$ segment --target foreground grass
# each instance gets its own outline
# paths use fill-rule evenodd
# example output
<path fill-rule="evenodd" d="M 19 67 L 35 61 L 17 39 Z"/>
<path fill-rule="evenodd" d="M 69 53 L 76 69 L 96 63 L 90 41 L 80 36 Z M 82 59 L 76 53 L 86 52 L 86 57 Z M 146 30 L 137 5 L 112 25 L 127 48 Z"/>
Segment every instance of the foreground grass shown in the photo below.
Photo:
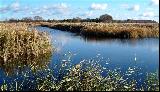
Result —
<path fill-rule="evenodd" d="M 26 72 L 21 73 L 23 74 L 17 74 L 18 77 L 15 78 L 8 81 L 4 79 L 4 80 L 1 86 L 0 84 L 1 89 L 0 90 L 3 91 L 23 91 L 27 90 L 42 91 L 159 91 L 159 83 L 158 74 L 156 73 L 148 73 L 142 85 L 138 85 L 137 81 L 141 79 L 142 78 L 136 79 L 138 80 L 134 79 L 134 75 L 136 74 L 136 70 L 133 68 L 129 67 L 126 71 L 126 73 L 121 73 L 121 71 L 115 68 L 114 70 L 104 69 L 99 63 L 99 62 L 92 60 L 84 60 L 82 61 L 78 64 L 74 66 L 70 66 L 69 62 L 65 60 L 63 60 L 63 62 L 57 66 L 56 65 L 53 67 L 59 67 L 59 69 L 57 70 L 52 70 L 48 68 L 46 68 L 42 73 L 42 71 L 34 73 Z M 108 73 L 106 77 L 102 76 L 102 72 Z"/>
<path fill-rule="evenodd" d="M 7 62 L 11 61 L 11 59 L 16 59 L 18 57 L 32 58 L 49 53 L 51 53 L 52 48 L 49 36 L 45 33 L 39 32 L 36 30 L 31 28 L 28 24 L 24 23 L 0 23 L 0 62 L 6 63 Z"/>
<path fill-rule="evenodd" d="M 41 26 L 46 26 L 51 28 L 58 29 L 63 31 L 67 31 L 79 33 L 84 36 L 96 37 L 100 37 L 115 38 L 152 38 L 159 38 L 159 24 L 157 23 L 40 23 Z"/>

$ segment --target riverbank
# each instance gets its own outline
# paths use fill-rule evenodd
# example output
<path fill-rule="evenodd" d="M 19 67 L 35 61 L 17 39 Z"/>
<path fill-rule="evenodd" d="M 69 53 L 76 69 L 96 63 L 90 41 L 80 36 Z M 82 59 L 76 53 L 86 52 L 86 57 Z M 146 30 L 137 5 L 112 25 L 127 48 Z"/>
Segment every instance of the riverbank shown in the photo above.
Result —
<path fill-rule="evenodd" d="M 48 27 L 64 31 L 68 31 L 80 34 L 81 35 L 88 37 L 92 37 L 107 38 L 159 38 L 159 24 L 157 23 L 51 23 L 43 22 L 39 24 L 41 25 L 39 26 Z"/>

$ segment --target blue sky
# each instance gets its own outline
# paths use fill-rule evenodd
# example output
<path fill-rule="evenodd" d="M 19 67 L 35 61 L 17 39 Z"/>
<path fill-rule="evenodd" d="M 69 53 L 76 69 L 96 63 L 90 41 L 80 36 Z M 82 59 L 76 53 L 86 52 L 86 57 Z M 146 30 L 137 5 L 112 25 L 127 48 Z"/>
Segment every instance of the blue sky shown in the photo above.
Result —
<path fill-rule="evenodd" d="M 159 0 L 0 0 L 0 20 L 4 20 L 9 18 L 13 18 L 32 17 L 38 15 L 43 17 L 45 19 L 57 19 L 72 18 L 76 17 L 85 18 L 97 18 L 101 15 L 104 14 L 108 14 L 112 15 L 114 19 L 147 19 L 159 21 Z"/>

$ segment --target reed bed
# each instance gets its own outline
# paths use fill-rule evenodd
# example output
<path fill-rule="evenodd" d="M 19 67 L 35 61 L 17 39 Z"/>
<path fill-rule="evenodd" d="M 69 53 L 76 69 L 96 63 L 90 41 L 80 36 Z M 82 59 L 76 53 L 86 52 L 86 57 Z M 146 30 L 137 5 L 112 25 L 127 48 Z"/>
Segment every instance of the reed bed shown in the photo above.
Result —
<path fill-rule="evenodd" d="M 84 36 L 97 37 L 115 38 L 159 38 L 159 24 L 157 23 L 42 23 L 39 25 L 48 27 L 52 28 L 57 29 L 64 31 L 67 31 L 79 33 Z"/>
<path fill-rule="evenodd" d="M 32 58 L 49 53 L 51 53 L 52 48 L 49 35 L 48 34 L 43 32 L 39 32 L 30 26 L 28 25 L 30 24 L 22 23 L 0 23 L 0 62 L 4 62 L 5 63 L 10 61 L 10 60 L 14 58 L 15 59 L 19 57 Z"/>

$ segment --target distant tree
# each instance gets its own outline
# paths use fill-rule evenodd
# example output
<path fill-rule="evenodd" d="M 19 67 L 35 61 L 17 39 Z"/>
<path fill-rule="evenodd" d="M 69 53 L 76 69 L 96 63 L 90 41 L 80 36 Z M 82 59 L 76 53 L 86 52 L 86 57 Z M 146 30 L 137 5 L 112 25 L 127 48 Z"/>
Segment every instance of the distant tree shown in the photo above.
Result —
<path fill-rule="evenodd" d="M 113 19 L 111 15 L 105 14 L 103 15 L 102 15 L 99 17 L 99 21 L 102 22 L 112 22 Z"/>
<path fill-rule="evenodd" d="M 127 21 L 131 21 L 133 19 L 127 19 Z"/>
<path fill-rule="evenodd" d="M 32 17 L 26 17 L 22 18 L 22 21 L 27 22 L 31 22 L 32 20 L 33 22 Z"/>
<path fill-rule="evenodd" d="M 11 18 L 7 21 L 12 22 L 17 22 L 18 20 L 14 18 Z"/>
<path fill-rule="evenodd" d="M 134 20 L 132 19 L 127 19 L 126 22 L 128 23 L 130 23 Z"/>
<path fill-rule="evenodd" d="M 40 16 L 34 16 L 33 20 L 34 19 L 36 21 L 42 21 L 44 19 Z"/>
<path fill-rule="evenodd" d="M 82 19 L 79 17 L 75 17 L 77 18 L 73 18 L 72 21 L 73 22 L 81 22 Z"/>
<path fill-rule="evenodd" d="M 58 22 L 58 20 L 52 19 L 48 19 L 47 22 Z"/>
<path fill-rule="evenodd" d="M 81 22 L 99 22 L 99 18 L 94 19 L 86 18 L 87 19 L 82 19 Z"/>
<path fill-rule="evenodd" d="M 86 18 L 85 21 L 86 22 L 91 22 L 91 19 L 90 18 Z"/>

